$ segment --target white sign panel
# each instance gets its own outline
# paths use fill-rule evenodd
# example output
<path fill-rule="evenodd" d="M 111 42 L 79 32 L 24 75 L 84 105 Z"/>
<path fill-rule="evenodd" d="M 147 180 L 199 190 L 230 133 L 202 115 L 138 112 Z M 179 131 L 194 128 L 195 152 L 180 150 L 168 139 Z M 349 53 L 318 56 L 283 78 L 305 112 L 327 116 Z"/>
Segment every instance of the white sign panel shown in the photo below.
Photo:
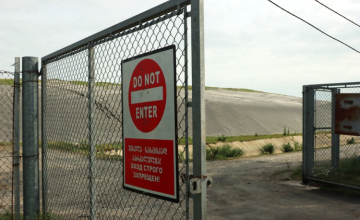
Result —
<path fill-rule="evenodd" d="M 146 194 L 175 202 L 179 202 L 178 185 L 178 165 L 177 132 L 176 85 L 175 46 L 170 46 L 122 61 L 122 94 L 123 140 L 124 176 L 123 187 L 126 189 Z"/>

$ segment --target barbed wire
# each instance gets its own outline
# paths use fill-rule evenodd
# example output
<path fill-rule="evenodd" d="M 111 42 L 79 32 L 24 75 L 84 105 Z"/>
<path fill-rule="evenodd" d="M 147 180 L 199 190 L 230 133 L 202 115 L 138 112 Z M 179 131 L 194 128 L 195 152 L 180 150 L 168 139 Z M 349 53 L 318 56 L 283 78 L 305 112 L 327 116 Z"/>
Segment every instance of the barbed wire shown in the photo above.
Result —
<path fill-rule="evenodd" d="M 19 71 L 18 73 L 22 74 L 23 73 L 36 73 L 41 74 L 41 72 L 42 70 L 38 71 Z M 10 74 L 14 75 L 15 72 L 6 71 L 4 70 L 0 70 L 0 74 Z"/>
<path fill-rule="evenodd" d="M 347 18 L 339 13 L 332 9 L 320 2 L 316 0 L 315 1 L 323 6 L 337 14 L 347 20 L 359 27 L 360 27 L 360 25 L 359 25 L 351 20 Z"/>
<path fill-rule="evenodd" d="M 358 53 L 360 53 L 360 51 L 359 51 L 345 43 L 333 37 L 316 27 L 308 22 L 297 16 L 286 10 L 270 0 L 268 0 L 269 2 L 286 12 L 302 21 L 319 31 L 325 35 L 333 39 L 355 51 Z"/>
<path fill-rule="evenodd" d="M 1 70 L 0 69 L 0 74 L 10 74 L 14 75 L 14 72 L 7 71 Z"/>

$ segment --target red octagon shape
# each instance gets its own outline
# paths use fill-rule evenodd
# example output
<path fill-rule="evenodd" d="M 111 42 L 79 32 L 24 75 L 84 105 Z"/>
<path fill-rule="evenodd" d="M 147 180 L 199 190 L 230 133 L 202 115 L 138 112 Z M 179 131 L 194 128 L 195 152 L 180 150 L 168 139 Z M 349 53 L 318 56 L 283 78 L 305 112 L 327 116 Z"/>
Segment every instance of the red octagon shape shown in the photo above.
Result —
<path fill-rule="evenodd" d="M 146 133 L 150 132 L 156 128 L 160 122 L 163 116 L 165 108 L 166 102 L 166 83 L 164 75 L 162 70 L 158 64 L 154 60 L 150 59 L 144 59 L 138 63 L 133 72 L 130 81 L 128 97 L 129 109 L 132 120 L 137 129 L 142 132 Z"/>

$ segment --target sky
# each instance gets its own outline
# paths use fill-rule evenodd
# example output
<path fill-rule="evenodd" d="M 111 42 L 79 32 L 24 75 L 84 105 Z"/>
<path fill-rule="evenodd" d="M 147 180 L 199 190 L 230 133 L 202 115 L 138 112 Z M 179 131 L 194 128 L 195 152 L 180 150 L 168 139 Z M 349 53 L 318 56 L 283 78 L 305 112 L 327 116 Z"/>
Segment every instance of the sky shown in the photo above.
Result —
<path fill-rule="evenodd" d="M 302 97 L 302 85 L 360 81 L 356 76 L 360 76 L 360 54 L 321 33 L 312 27 L 278 8 L 266 0 L 204 0 L 205 28 L 205 86 L 233 88 L 243 88 Z M 165 0 L 43 0 L 1 0 L 0 15 L 0 70 L 13 71 L 14 57 L 32 56 L 42 57 L 160 4 Z M 360 51 L 360 27 L 356 26 L 313 0 L 272 0 L 277 4 L 312 24 L 326 33 L 342 41 Z M 360 25 L 360 0 L 321 0 L 319 1 Z"/>

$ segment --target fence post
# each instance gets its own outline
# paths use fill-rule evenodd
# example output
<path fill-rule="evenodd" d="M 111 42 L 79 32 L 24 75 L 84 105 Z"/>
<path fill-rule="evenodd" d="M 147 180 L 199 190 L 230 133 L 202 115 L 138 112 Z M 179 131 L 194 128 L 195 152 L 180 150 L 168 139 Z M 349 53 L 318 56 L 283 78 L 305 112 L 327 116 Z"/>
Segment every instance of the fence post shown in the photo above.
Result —
<path fill-rule="evenodd" d="M 184 49 L 185 55 L 184 53 L 185 58 L 185 62 L 184 66 L 185 70 L 185 103 L 187 104 L 185 107 L 185 128 L 186 148 L 186 178 L 187 176 L 186 182 L 187 180 L 186 189 L 186 207 L 188 207 L 189 207 L 190 201 L 190 196 L 189 198 L 190 193 L 189 178 L 189 155 L 189 124 L 188 120 L 189 116 L 188 95 L 188 48 L 188 23 L 187 18 L 188 14 L 187 10 L 187 6 L 185 6 L 184 9 L 184 45 L 185 51 Z M 188 220 L 190 216 L 189 209 L 187 208 L 186 211 L 186 219 Z"/>
<path fill-rule="evenodd" d="M 303 183 L 307 183 L 307 182 L 306 178 L 310 177 L 314 162 L 314 88 L 305 86 L 303 88 L 303 162 L 302 167 L 303 165 L 303 170 L 302 179 Z"/>
<path fill-rule="evenodd" d="M 46 126 L 46 109 L 47 87 L 47 65 L 42 63 L 41 89 L 41 135 L 42 155 L 41 153 L 42 159 L 42 166 L 41 164 L 42 170 L 42 212 L 45 217 L 47 213 L 47 196 L 48 192 L 47 187 L 47 148 L 46 131 L 47 133 Z"/>
<path fill-rule="evenodd" d="M 39 117 L 38 110 L 38 57 L 23 57 L 22 60 L 22 88 L 23 86 L 22 95 L 22 104 L 23 148 L 23 193 L 24 219 L 28 220 L 31 219 L 35 219 L 39 213 L 39 144 L 38 121 Z"/>
<path fill-rule="evenodd" d="M 193 195 L 194 213 L 194 219 L 199 220 L 206 220 L 207 180 L 201 177 L 206 176 L 206 147 L 205 104 L 205 82 L 204 49 L 204 15 L 203 0 L 191 0 L 191 31 L 192 53 L 192 83 L 193 87 L 192 90 L 193 136 L 193 173 L 195 177 L 202 178 L 201 185 L 202 193 Z"/>
<path fill-rule="evenodd" d="M 15 61 L 14 86 L 14 189 L 15 211 L 15 220 L 20 220 L 20 165 L 20 159 L 19 161 L 20 153 L 20 58 L 16 56 Z"/>
<path fill-rule="evenodd" d="M 338 93 L 338 89 L 337 88 L 333 88 L 332 91 L 332 124 L 331 135 L 332 139 L 331 156 L 331 164 L 332 168 L 336 169 L 338 167 L 339 163 L 339 144 L 340 146 L 339 139 L 339 135 L 335 133 L 335 122 L 336 104 L 336 94 Z"/>
<path fill-rule="evenodd" d="M 89 76 L 88 80 L 89 92 L 89 162 L 90 170 L 89 168 L 90 190 L 90 220 L 96 220 L 96 192 L 96 140 L 95 136 L 96 134 L 95 130 L 96 126 L 95 113 L 95 92 L 94 88 L 95 84 L 95 73 L 94 75 L 95 70 L 94 66 L 95 62 L 94 58 L 95 50 L 92 46 L 88 49 L 88 60 Z"/>

